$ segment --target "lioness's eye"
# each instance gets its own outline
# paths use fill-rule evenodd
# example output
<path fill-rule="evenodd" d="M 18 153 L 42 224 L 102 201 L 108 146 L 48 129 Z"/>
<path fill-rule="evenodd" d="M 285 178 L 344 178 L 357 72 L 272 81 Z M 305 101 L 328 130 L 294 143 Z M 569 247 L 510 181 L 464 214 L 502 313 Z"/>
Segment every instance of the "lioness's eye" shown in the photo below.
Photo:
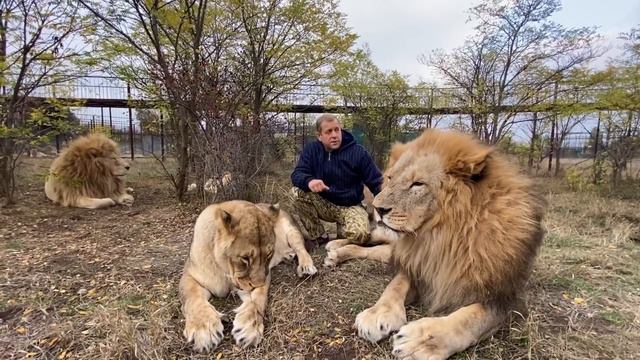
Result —
<path fill-rule="evenodd" d="M 242 258 L 241 256 L 241 261 L 246 265 L 248 266 L 250 263 L 251 258 L 248 256 L 243 256 Z"/>
<path fill-rule="evenodd" d="M 425 184 L 421 182 L 413 182 L 411 185 L 411 187 L 415 187 L 424 186 Z"/>

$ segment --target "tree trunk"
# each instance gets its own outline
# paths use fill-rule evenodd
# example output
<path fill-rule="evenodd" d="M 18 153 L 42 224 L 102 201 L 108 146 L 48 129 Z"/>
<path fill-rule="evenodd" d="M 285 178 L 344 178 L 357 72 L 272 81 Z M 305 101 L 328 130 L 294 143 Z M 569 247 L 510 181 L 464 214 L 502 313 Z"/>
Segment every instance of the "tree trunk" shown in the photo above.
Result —
<path fill-rule="evenodd" d="M 189 169 L 189 144 L 189 121 L 190 115 L 183 109 L 178 109 L 175 112 L 174 121 L 176 122 L 174 126 L 176 137 L 179 141 L 176 145 L 177 172 L 176 175 L 176 196 L 179 201 L 183 200 L 186 189 L 186 180 Z"/>
<path fill-rule="evenodd" d="M 4 205 L 12 204 L 15 202 L 14 195 L 14 187 L 15 183 L 14 178 L 15 174 L 14 173 L 15 169 L 13 166 L 13 157 L 15 151 L 13 141 L 10 139 L 5 138 L 0 140 L 0 147 L 1 151 L 0 156 L 0 198 L 4 198 Z"/>
<path fill-rule="evenodd" d="M 551 131 L 550 142 L 550 148 L 548 166 L 548 174 L 551 175 L 552 166 L 554 153 L 555 149 L 555 130 L 556 126 L 555 117 L 552 121 Z"/>
<path fill-rule="evenodd" d="M 531 174 L 533 166 L 535 149 L 537 138 L 537 133 L 538 113 L 534 111 L 533 116 L 533 125 L 531 138 L 528 156 L 528 166 L 527 164 L 528 173 Z"/>

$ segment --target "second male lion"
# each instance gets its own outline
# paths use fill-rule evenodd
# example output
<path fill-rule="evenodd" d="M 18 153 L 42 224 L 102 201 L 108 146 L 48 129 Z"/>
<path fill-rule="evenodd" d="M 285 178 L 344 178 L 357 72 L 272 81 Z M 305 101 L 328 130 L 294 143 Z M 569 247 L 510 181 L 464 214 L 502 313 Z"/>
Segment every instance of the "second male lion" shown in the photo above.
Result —
<path fill-rule="evenodd" d="M 395 238 L 393 245 L 382 245 L 393 249 L 391 258 L 397 273 L 376 303 L 358 315 L 355 324 L 361 337 L 376 342 L 393 332 L 399 331 L 393 338 L 393 354 L 403 359 L 445 359 L 489 336 L 503 323 L 509 311 L 516 309 L 543 236 L 542 221 L 545 202 L 535 194 L 530 181 L 523 177 L 492 149 L 468 135 L 455 132 L 428 130 L 413 142 L 394 146 L 386 171 L 383 189 L 375 198 L 373 204 L 380 218 L 379 226 Z M 404 303 L 419 300 L 425 304 L 428 316 L 408 323 Z"/>
<path fill-rule="evenodd" d="M 211 205 L 203 210 L 196 221 L 193 240 L 179 286 L 179 291 L 185 322 L 184 335 L 189 342 L 193 341 L 195 349 L 199 351 L 217 347 L 223 337 L 222 315 L 208 301 L 211 295 L 224 298 L 231 290 L 236 291 L 243 303 L 235 311 L 236 315 L 233 324 L 232 335 L 239 346 L 257 345 L 262 339 L 264 328 L 264 320 L 270 280 L 270 269 L 282 261 L 297 256 L 299 264 L 297 270 L 298 276 L 312 275 L 317 272 L 311 258 L 304 247 L 304 240 L 286 212 L 268 204 L 255 204 L 244 201 L 237 200 Z"/>

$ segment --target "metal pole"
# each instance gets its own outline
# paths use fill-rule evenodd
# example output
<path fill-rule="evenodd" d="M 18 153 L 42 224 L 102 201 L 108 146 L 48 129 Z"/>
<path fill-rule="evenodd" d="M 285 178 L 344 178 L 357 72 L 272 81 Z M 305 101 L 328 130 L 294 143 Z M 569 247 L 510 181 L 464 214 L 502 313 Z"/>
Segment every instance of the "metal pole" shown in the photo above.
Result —
<path fill-rule="evenodd" d="M 104 128 L 104 116 L 103 107 L 99 108 L 101 109 L 101 127 Z"/>
<path fill-rule="evenodd" d="M 600 133 L 601 117 L 601 112 L 598 112 L 598 120 L 596 130 L 594 148 L 594 177 L 593 182 L 594 186 L 598 182 L 600 175 L 598 160 L 599 142 Z"/>
<path fill-rule="evenodd" d="M 110 132 L 114 131 L 113 130 L 112 117 L 112 110 L 110 106 L 109 108 L 109 120 Z"/>
<path fill-rule="evenodd" d="M 133 131 L 132 112 L 131 105 L 129 102 L 128 107 L 129 122 L 130 152 L 131 152 L 130 156 L 133 161 L 134 158 L 134 142 L 133 135 L 134 137 Z M 127 97 L 130 102 L 131 99 L 131 93 L 130 84 L 128 81 L 127 86 Z"/>
<path fill-rule="evenodd" d="M 163 113 L 161 110 L 160 117 L 160 125 L 161 145 L 161 160 L 164 161 L 165 155 L 164 135 L 164 126 Z"/>

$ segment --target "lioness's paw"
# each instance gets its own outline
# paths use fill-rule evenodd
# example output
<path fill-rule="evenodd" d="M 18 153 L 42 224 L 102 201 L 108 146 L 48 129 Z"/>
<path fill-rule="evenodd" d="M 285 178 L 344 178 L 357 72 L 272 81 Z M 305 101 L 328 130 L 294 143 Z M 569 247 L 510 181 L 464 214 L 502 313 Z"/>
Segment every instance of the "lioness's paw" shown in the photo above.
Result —
<path fill-rule="evenodd" d="M 406 323 L 406 314 L 404 306 L 393 307 L 385 305 L 376 305 L 359 313 L 356 318 L 355 323 L 359 336 L 371 342 L 375 343 L 382 339 L 387 337 L 390 333 L 399 329 Z"/>
<path fill-rule="evenodd" d="M 470 345 L 470 343 L 461 348 L 458 346 L 463 336 L 452 331 L 444 318 L 424 318 L 412 322 L 402 327 L 397 334 L 393 336 L 393 349 L 392 353 L 399 358 L 404 359 L 413 359 L 444 360 L 456 352 L 464 349 Z"/>
<path fill-rule="evenodd" d="M 223 338 L 223 327 L 220 314 L 210 306 L 202 309 L 186 319 L 185 330 L 184 328 L 183 334 L 188 343 L 193 341 L 194 350 L 199 351 L 203 351 L 216 348 L 219 345 Z"/>
<path fill-rule="evenodd" d="M 332 250 L 327 252 L 327 255 L 324 260 L 324 265 L 325 267 L 332 268 L 338 265 L 339 261 L 338 256 L 338 254 L 336 250 Z"/>
<path fill-rule="evenodd" d="M 129 187 L 128 186 L 125 190 L 127 193 L 131 194 L 135 192 L 133 188 Z"/>
<path fill-rule="evenodd" d="M 134 202 L 134 197 L 129 194 L 123 194 L 118 198 L 117 203 L 127 206 L 132 206 Z"/>
<path fill-rule="evenodd" d="M 250 306 L 237 313 L 233 323 L 233 327 L 232 334 L 237 345 L 243 348 L 245 348 L 251 345 L 256 346 L 261 342 L 264 330 L 264 325 L 262 316 L 257 312 L 253 306 Z"/>

